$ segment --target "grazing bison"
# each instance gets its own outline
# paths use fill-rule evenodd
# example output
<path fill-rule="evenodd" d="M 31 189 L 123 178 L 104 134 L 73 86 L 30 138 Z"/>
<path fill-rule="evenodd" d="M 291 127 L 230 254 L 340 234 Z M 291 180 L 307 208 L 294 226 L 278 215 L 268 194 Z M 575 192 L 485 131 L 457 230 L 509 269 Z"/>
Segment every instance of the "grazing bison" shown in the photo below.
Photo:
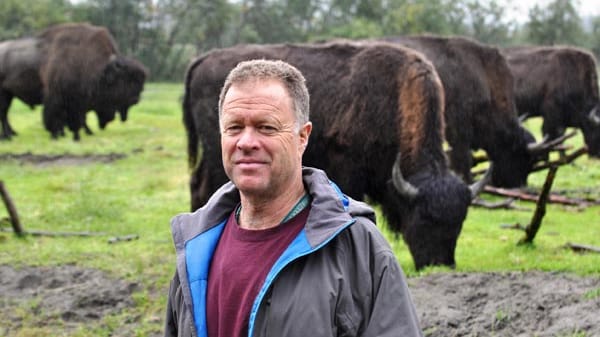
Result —
<path fill-rule="evenodd" d="M 130 107 L 138 102 L 148 72 L 139 62 L 121 55 L 113 38 L 105 28 L 84 24 L 63 24 L 50 27 L 34 37 L 7 41 L 0 43 L 0 119 L 2 126 L 0 137 L 9 138 L 16 133 L 9 123 L 7 116 L 11 100 L 16 97 L 32 107 L 43 103 L 43 119 L 45 128 L 50 132 L 53 138 L 63 134 L 65 126 L 72 130 L 75 141 L 79 139 L 79 130 L 83 127 L 89 132 L 85 120 L 87 111 L 95 110 L 101 129 L 114 119 L 118 110 L 122 121 L 127 120 L 127 112 Z"/>
<path fill-rule="evenodd" d="M 429 62 L 417 52 L 389 44 L 365 45 L 353 43 L 242 45 L 229 48 L 212 50 L 193 61 L 187 71 L 183 104 L 184 122 L 188 136 L 188 158 L 193 168 L 190 184 L 193 211 L 203 205 L 214 191 L 228 179 L 222 167 L 217 105 L 219 93 L 228 72 L 240 61 L 261 58 L 283 60 L 295 66 L 304 74 L 311 97 L 310 104 L 313 132 L 303 159 L 303 164 L 322 168 L 351 197 L 361 200 L 366 196 L 372 201 L 380 203 L 391 229 L 402 233 L 412 255 L 416 268 L 437 264 L 453 266 L 455 246 L 472 197 L 469 187 L 449 170 L 443 148 L 443 91 L 438 76 Z M 202 159 L 197 163 L 200 147 L 202 151 Z"/>
<path fill-rule="evenodd" d="M 42 102 L 42 94 L 43 88 L 39 74 L 39 70 L 42 56 L 40 52 L 40 40 L 33 38 L 25 38 L 23 39 L 0 42 L 0 139 L 7 138 L 17 134 L 9 123 L 7 115 L 13 96 L 17 98 L 32 107 Z"/>
<path fill-rule="evenodd" d="M 487 46 L 470 39 L 461 37 L 442 37 L 426 35 L 410 36 L 389 37 L 384 40 L 414 49 L 422 53 L 431 61 L 439 75 L 445 91 L 446 140 L 451 148 L 449 156 L 452 169 L 470 183 L 471 179 L 472 157 L 471 150 L 482 149 L 486 151 L 487 155 L 495 165 L 492 174 L 491 185 L 510 188 L 526 185 L 527 179 L 539 154 L 534 148 L 538 148 L 533 135 L 520 125 L 515 105 L 513 90 L 513 78 L 505 59 L 497 48 Z"/>
<path fill-rule="evenodd" d="M 516 102 L 519 114 L 525 117 L 541 116 L 543 120 L 542 131 L 545 139 L 555 139 L 563 135 L 567 127 L 575 127 L 581 129 L 590 156 L 600 157 L 600 104 L 598 84 L 597 65 L 593 55 L 587 51 L 573 47 L 557 46 L 549 47 L 524 46 L 503 49 L 514 77 Z"/>

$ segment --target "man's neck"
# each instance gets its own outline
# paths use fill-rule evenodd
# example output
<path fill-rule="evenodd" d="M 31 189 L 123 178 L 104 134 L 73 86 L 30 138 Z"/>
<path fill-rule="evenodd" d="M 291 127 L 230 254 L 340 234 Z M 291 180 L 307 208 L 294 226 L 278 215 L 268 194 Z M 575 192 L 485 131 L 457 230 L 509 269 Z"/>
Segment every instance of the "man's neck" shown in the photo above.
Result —
<path fill-rule="evenodd" d="M 287 193 L 280 195 L 276 198 L 267 199 L 246 197 L 242 194 L 241 199 L 241 210 L 238 222 L 241 228 L 252 230 L 260 230 L 274 227 L 279 225 L 285 217 L 302 197 L 306 193 L 302 185 Z"/>

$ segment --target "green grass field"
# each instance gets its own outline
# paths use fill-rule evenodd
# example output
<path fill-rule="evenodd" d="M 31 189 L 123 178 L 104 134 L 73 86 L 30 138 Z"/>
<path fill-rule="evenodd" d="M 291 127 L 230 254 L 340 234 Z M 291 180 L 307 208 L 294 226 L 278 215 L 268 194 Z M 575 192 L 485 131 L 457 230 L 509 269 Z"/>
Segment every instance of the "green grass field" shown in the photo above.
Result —
<path fill-rule="evenodd" d="M 19 238 L 9 232 L 0 232 L 0 265 L 33 266 L 70 264 L 101 269 L 116 277 L 139 282 L 143 289 L 135 295 L 136 307 L 115 317 L 104 318 L 92 329 L 96 335 L 113 335 L 121 319 L 134 319 L 139 321 L 136 335 L 143 336 L 161 330 L 168 284 L 173 272 L 175 258 L 170 235 L 169 220 L 175 214 L 189 210 L 188 173 L 185 145 L 185 133 L 181 119 L 180 99 L 183 91 L 182 84 L 151 83 L 146 86 L 141 102 L 130 110 L 127 123 L 113 122 L 104 130 L 98 130 L 94 113 L 88 114 L 88 123 L 96 134 L 92 136 L 82 135 L 82 141 L 75 143 L 68 137 L 52 141 L 42 126 L 40 108 L 32 110 L 18 102 L 14 102 L 8 117 L 19 135 L 12 140 L 0 142 L 0 177 L 16 205 L 24 229 L 60 232 L 101 232 L 105 235 L 86 237 L 31 237 Z M 492 210 L 472 207 L 463 226 L 456 253 L 457 271 L 551 270 L 600 275 L 600 254 L 580 254 L 562 247 L 568 242 L 600 246 L 600 206 L 579 209 L 551 203 L 533 245 L 521 246 L 516 244 L 524 234 L 520 231 L 500 228 L 502 224 L 529 224 L 536 204 L 522 201 L 515 204 L 530 210 Z M 567 190 L 570 196 L 600 199 L 600 161 L 582 156 L 571 165 L 559 168 L 553 190 Z M 40 155 L 93 155 L 124 154 L 125 158 L 108 163 L 96 161 L 66 165 L 37 165 L 7 158 L 8 154 L 18 155 L 25 153 Z M 438 267 L 416 272 L 406 245 L 382 226 L 408 276 L 449 271 Z M 138 234 L 140 239 L 108 245 L 108 237 Z M 544 181 L 546 170 L 530 176 L 529 186 L 540 189 Z M 37 330 L 25 331 L 19 336 L 52 335 L 39 326 Z M 527 121 L 526 126 L 539 136 L 539 119 Z M 577 147 L 583 143 L 579 135 L 567 142 Z M 0 204 L 0 219 L 9 216 L 4 206 Z M 488 201 L 500 199 L 489 195 L 483 195 Z M 0 224 L 6 229 L 11 227 L 6 220 Z M 380 215 L 379 221 L 382 225 L 385 221 Z M 26 322 L 36 317 L 24 317 Z"/>

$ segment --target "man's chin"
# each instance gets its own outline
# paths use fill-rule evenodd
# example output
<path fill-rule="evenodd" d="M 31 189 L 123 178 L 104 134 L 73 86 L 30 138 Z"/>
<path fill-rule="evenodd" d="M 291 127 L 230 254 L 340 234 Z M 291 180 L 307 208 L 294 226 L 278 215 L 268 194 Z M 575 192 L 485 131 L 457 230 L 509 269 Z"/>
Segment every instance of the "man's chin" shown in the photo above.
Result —
<path fill-rule="evenodd" d="M 240 192 L 247 194 L 259 194 L 264 192 L 267 188 L 265 182 L 265 178 L 261 177 L 245 177 L 234 180 L 234 183 Z"/>

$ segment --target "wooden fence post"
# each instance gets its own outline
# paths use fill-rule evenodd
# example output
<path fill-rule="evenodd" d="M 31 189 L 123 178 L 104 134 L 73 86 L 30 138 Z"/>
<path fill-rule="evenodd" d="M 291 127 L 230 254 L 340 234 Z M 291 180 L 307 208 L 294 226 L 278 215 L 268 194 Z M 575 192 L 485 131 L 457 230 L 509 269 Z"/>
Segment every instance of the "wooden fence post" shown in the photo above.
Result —
<path fill-rule="evenodd" d="M 17 211 L 6 189 L 2 180 L 0 180 L 0 195 L 8 211 L 11 224 L 15 233 L 20 236 L 24 236 L 24 232 L 21 226 L 18 215 Z"/>
<path fill-rule="evenodd" d="M 558 167 L 553 165 L 549 168 L 547 176 L 541 192 L 538 198 L 535 211 L 531 221 L 529 225 L 525 229 L 525 235 L 519 242 L 519 244 L 529 244 L 533 243 L 533 241 L 541 225 L 541 223 L 546 211 L 546 204 L 549 198 L 550 192 Z"/>

